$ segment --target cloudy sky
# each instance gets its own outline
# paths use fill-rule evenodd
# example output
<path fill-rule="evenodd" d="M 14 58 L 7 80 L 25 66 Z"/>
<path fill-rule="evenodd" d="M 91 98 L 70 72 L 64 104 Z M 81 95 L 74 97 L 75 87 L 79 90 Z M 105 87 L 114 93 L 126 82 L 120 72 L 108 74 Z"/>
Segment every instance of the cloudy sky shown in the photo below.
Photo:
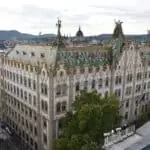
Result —
<path fill-rule="evenodd" d="M 40 32 L 45 33 L 56 33 L 56 26 L 57 17 L 60 17 L 62 21 L 62 34 L 69 34 L 74 35 L 77 30 L 79 25 L 80 25 L 85 35 L 97 35 L 103 33 L 112 33 L 114 26 L 114 19 L 124 21 L 123 25 L 124 33 L 127 34 L 142 34 L 147 32 L 147 29 L 150 29 L 150 0 L 5 0 L 0 3 L 0 16 L 1 20 L 0 25 L 0 30 L 9 30 L 13 29 L 18 30 L 22 32 L 36 34 Z"/>

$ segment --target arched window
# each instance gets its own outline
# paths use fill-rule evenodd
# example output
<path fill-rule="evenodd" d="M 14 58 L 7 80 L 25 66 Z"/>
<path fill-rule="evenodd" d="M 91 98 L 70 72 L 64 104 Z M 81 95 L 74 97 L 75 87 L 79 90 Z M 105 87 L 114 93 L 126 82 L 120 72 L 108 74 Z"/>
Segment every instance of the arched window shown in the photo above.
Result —
<path fill-rule="evenodd" d="M 62 94 L 63 96 L 67 94 L 67 85 L 65 84 L 64 83 L 61 87 Z"/>
<path fill-rule="evenodd" d="M 109 78 L 107 76 L 106 79 L 105 85 L 106 87 L 109 86 Z"/>
<path fill-rule="evenodd" d="M 29 104 L 32 104 L 32 97 L 30 93 L 29 96 Z"/>
<path fill-rule="evenodd" d="M 44 109 L 44 102 L 45 101 L 41 100 L 41 107 L 43 111 Z"/>
<path fill-rule="evenodd" d="M 122 80 L 122 77 L 120 76 L 116 76 L 115 83 L 116 85 L 121 84 Z"/>
<path fill-rule="evenodd" d="M 95 80 L 92 80 L 92 89 L 95 89 Z"/>
<path fill-rule="evenodd" d="M 56 96 L 60 96 L 61 94 L 61 86 L 59 85 L 57 85 L 56 90 Z"/>
<path fill-rule="evenodd" d="M 62 103 L 62 110 L 63 112 L 66 111 L 67 102 L 65 101 L 63 102 Z"/>
<path fill-rule="evenodd" d="M 45 109 L 44 107 L 45 112 L 48 112 L 48 104 L 46 100 L 45 103 Z"/>
<path fill-rule="evenodd" d="M 21 93 L 21 98 L 23 98 L 23 90 L 21 88 L 20 95 Z"/>
<path fill-rule="evenodd" d="M 24 95 L 24 99 L 27 100 L 27 92 L 25 90 Z"/>
<path fill-rule="evenodd" d="M 80 83 L 78 81 L 76 84 L 76 92 L 80 91 Z"/>
<path fill-rule="evenodd" d="M 84 81 L 84 89 L 87 90 L 88 86 L 88 81 Z"/>
<path fill-rule="evenodd" d="M 101 88 L 102 88 L 103 84 L 103 83 L 102 79 L 99 79 L 98 87 Z"/>
<path fill-rule="evenodd" d="M 56 112 L 59 113 L 61 112 L 61 103 L 59 101 L 56 106 Z"/>
<path fill-rule="evenodd" d="M 43 82 L 42 84 L 41 82 L 41 92 L 43 95 L 44 91 Z"/>
<path fill-rule="evenodd" d="M 127 77 L 127 82 L 132 82 L 132 74 L 128 74 Z"/>
<path fill-rule="evenodd" d="M 140 72 L 138 73 L 137 74 L 137 80 L 141 80 L 142 76 L 142 73 Z"/>

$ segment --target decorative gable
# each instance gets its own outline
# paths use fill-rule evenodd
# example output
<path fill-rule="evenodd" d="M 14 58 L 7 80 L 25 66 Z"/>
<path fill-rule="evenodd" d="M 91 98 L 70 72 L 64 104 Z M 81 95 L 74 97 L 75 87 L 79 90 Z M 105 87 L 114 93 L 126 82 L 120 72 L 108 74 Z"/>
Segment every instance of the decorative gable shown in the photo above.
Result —
<path fill-rule="evenodd" d="M 120 67 L 120 69 L 124 69 L 125 64 L 126 64 L 127 70 L 131 70 L 132 71 L 135 66 L 135 61 L 136 63 L 136 67 L 138 68 L 142 68 L 143 66 L 142 60 L 139 50 L 135 48 L 136 47 L 132 44 L 129 48 L 124 51 L 123 52 L 121 57 L 118 63 L 118 64 Z"/>

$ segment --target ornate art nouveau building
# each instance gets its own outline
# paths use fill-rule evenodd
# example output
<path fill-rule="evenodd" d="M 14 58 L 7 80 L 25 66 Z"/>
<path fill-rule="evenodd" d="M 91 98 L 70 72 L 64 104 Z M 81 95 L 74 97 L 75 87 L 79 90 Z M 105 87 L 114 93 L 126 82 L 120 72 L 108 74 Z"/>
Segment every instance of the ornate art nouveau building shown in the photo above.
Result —
<path fill-rule="evenodd" d="M 95 89 L 104 96 L 108 96 L 111 92 L 115 93 L 120 101 L 120 111 L 124 117 L 124 122 L 134 121 L 142 112 L 146 112 L 148 108 L 150 93 L 149 95 L 150 85 L 150 62 L 145 55 L 150 49 L 146 47 L 137 47 L 134 43 L 123 46 L 123 37 L 121 33 L 121 22 L 116 23 L 114 45 L 112 49 L 100 46 L 68 47 L 61 47 L 60 25 L 60 21 L 58 21 L 58 29 L 57 46 L 43 45 L 16 45 L 9 53 L 1 56 L 0 66 L 1 78 L 0 90 L 1 98 L 1 113 L 10 126 L 19 134 L 24 141 L 30 145 L 31 149 L 36 150 L 52 150 L 52 142 L 54 138 L 58 136 L 61 127 L 60 120 L 65 114 L 65 112 L 71 110 L 71 105 L 75 98 L 76 94 L 79 94 L 81 89 L 86 89 L 90 91 Z"/>

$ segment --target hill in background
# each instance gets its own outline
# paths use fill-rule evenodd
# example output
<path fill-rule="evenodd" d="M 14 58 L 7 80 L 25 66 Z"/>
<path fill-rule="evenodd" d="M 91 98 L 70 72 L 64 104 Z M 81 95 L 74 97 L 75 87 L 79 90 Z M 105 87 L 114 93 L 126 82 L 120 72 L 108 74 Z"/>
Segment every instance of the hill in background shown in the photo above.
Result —
<path fill-rule="evenodd" d="M 31 35 L 33 34 L 22 33 L 16 30 L 4 31 L 6 30 L 0 30 L 0 40 L 26 40 L 41 39 L 52 39 L 56 37 L 56 35 L 54 34 L 45 34 L 38 36 L 40 35 Z M 147 35 L 143 35 L 145 34 L 141 35 L 126 35 L 126 38 L 130 39 L 135 40 L 141 41 L 146 39 L 147 37 Z M 101 34 L 97 36 L 96 37 L 99 40 L 107 40 L 111 38 L 113 36 L 110 34 Z M 91 37 L 95 37 L 96 36 L 89 36 Z"/>

